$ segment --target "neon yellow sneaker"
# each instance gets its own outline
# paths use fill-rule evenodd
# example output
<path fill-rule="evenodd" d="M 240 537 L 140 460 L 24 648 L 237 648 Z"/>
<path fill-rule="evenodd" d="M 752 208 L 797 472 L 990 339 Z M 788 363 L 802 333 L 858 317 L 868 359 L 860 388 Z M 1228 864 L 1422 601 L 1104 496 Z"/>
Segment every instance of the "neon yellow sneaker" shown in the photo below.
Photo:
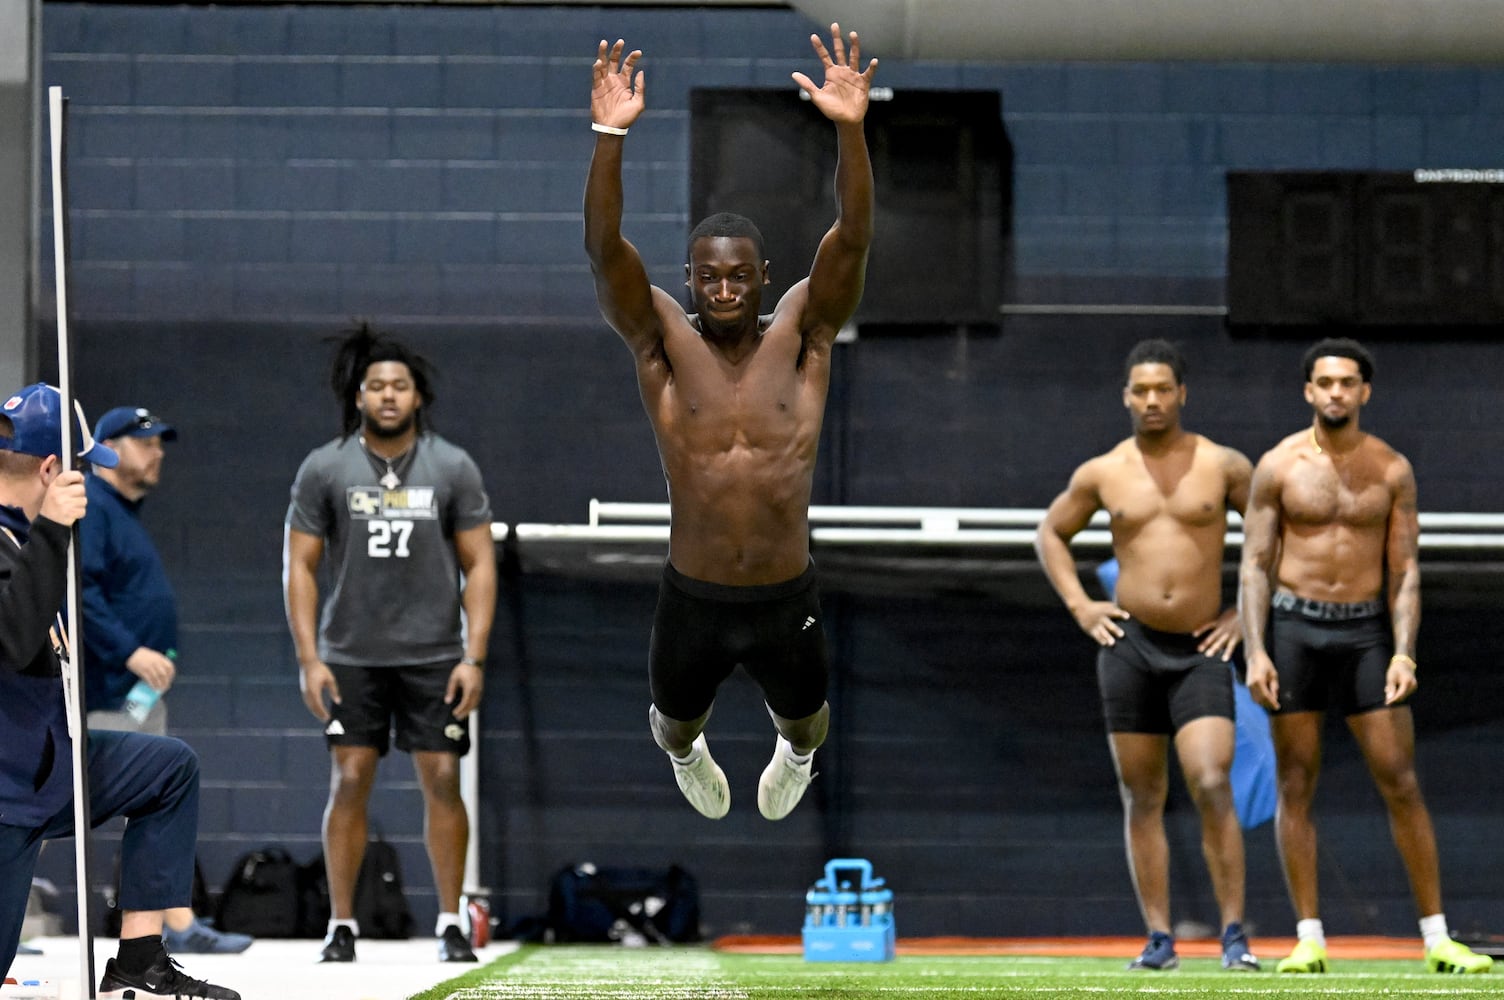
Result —
<path fill-rule="evenodd" d="M 1310 940 L 1301 940 L 1288 956 L 1280 961 L 1277 966 L 1277 973 L 1287 973 L 1310 974 L 1327 972 L 1327 953 L 1324 946 Z"/>
<path fill-rule="evenodd" d="M 1493 965 L 1493 957 L 1476 953 L 1465 945 L 1450 939 L 1446 940 L 1429 950 L 1426 956 L 1426 962 L 1429 969 L 1434 972 L 1460 974 L 1477 974 L 1488 973 Z"/>

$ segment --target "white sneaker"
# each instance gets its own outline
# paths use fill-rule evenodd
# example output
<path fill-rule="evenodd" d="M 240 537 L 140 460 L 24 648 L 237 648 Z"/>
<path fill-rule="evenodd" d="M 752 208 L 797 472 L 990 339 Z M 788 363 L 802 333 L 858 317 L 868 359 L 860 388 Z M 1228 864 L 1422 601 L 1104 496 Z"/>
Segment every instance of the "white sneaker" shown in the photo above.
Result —
<path fill-rule="evenodd" d="M 793 748 L 789 741 L 780 734 L 772 759 L 762 773 L 758 788 L 758 807 L 763 816 L 770 820 L 779 820 L 788 815 L 799 802 L 812 780 L 812 757 L 801 764 L 791 758 Z"/>
<path fill-rule="evenodd" d="M 723 771 L 710 756 L 706 739 L 702 732 L 693 742 L 690 761 L 682 762 L 670 754 L 676 781 L 683 795 L 696 810 L 708 818 L 717 819 L 726 816 L 730 806 L 730 793 L 729 784 Z"/>

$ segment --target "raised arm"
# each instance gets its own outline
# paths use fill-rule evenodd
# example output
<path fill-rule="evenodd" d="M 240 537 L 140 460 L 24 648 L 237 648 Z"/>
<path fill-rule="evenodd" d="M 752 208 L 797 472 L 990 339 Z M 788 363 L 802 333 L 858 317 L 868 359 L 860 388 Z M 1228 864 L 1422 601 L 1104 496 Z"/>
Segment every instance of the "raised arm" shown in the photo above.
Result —
<path fill-rule="evenodd" d="M 623 207 L 622 154 L 626 132 L 644 110 L 644 72 L 634 69 L 642 53 L 635 49 L 622 60 L 624 42 L 619 39 L 608 50 L 606 41 L 601 40 L 593 67 L 591 111 L 597 141 L 589 168 L 583 206 L 586 253 L 590 260 L 599 306 L 605 319 L 638 355 L 661 340 L 661 329 L 653 305 L 653 291 L 638 251 L 621 233 Z"/>
<path fill-rule="evenodd" d="M 857 32 L 849 32 L 849 52 L 841 38 L 839 24 L 831 24 L 831 50 L 814 34 L 810 40 L 824 67 L 824 82 L 818 88 L 807 75 L 795 72 L 792 77 L 809 96 L 812 102 L 836 126 L 838 157 L 834 181 L 838 216 L 819 244 L 809 276 L 801 331 L 806 338 L 832 339 L 856 310 L 864 287 L 866 262 L 873 232 L 874 181 L 864 130 L 870 86 L 878 62 L 875 58 L 862 70 Z"/>
<path fill-rule="evenodd" d="M 1114 620 L 1130 617 L 1113 600 L 1095 601 L 1088 595 L 1080 581 L 1076 564 L 1069 548 L 1069 540 L 1086 527 L 1101 503 L 1091 463 L 1086 463 L 1074 473 L 1066 489 L 1050 505 L 1036 532 L 1035 550 L 1046 576 L 1082 630 L 1102 646 L 1110 646 L 1124 633 Z"/>
<path fill-rule="evenodd" d="M 1247 685 L 1252 696 L 1266 708 L 1278 709 L 1278 676 L 1267 650 L 1265 640 L 1272 581 L 1280 545 L 1279 531 L 1281 519 L 1281 483 L 1276 460 L 1266 455 L 1254 470 L 1243 520 L 1244 537 L 1239 577 L 1238 606 L 1247 663 Z"/>
<path fill-rule="evenodd" d="M 1386 549 L 1388 597 L 1395 651 L 1386 675 L 1386 704 L 1394 704 L 1407 698 L 1417 687 L 1414 653 L 1421 612 L 1417 491 L 1413 470 L 1409 462 L 1401 457 L 1392 468 L 1390 475 L 1393 503 L 1390 511 Z"/>

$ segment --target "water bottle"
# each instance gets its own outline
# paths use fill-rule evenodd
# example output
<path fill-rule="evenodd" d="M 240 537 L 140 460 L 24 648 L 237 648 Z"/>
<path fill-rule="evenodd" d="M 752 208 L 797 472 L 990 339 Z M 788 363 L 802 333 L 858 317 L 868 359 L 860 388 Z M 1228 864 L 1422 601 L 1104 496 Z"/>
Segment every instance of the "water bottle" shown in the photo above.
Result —
<path fill-rule="evenodd" d="M 870 919 L 873 925 L 880 925 L 891 921 L 893 894 L 891 890 L 884 887 L 884 880 L 880 878 L 873 880 L 871 891 L 863 895 L 871 902 Z"/>
<path fill-rule="evenodd" d="M 858 915 L 858 894 L 852 891 L 851 882 L 842 880 L 839 884 L 839 891 L 833 894 L 833 899 L 835 906 L 836 926 L 845 927 L 854 923 Z"/>
<path fill-rule="evenodd" d="M 825 926 L 827 915 L 831 912 L 830 899 L 830 893 L 826 890 L 823 880 L 817 882 L 806 892 L 806 926 Z"/>
<path fill-rule="evenodd" d="M 138 724 L 144 724 L 151 711 L 161 697 L 161 693 L 142 678 L 137 681 L 127 695 L 124 705 L 125 710 Z M 169 648 L 165 655 L 176 664 L 177 651 Z"/>
<path fill-rule="evenodd" d="M 124 704 L 125 711 L 139 724 L 143 724 L 160 697 L 160 693 L 144 680 L 138 680 L 128 694 Z"/>

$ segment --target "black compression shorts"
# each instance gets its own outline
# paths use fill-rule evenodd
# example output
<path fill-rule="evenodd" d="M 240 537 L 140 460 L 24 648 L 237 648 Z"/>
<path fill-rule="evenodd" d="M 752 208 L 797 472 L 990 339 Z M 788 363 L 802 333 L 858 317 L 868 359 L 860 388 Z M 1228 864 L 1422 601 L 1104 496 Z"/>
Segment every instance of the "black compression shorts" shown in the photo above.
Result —
<path fill-rule="evenodd" d="M 1355 606 L 1303 600 L 1294 607 L 1279 607 L 1281 595 L 1276 593 L 1268 624 L 1267 647 L 1276 668 L 1279 686 L 1280 713 L 1335 710 L 1347 716 L 1385 707 L 1385 677 L 1393 652 L 1393 637 L 1387 614 L 1379 601 Z M 1334 614 L 1342 608 L 1370 612 L 1349 617 Z"/>
<path fill-rule="evenodd" d="M 1097 661 L 1097 673 L 1108 732 L 1171 734 L 1193 720 L 1207 716 L 1234 719 L 1233 679 L 1230 664 L 1198 651 L 1199 638 L 1189 634 L 1163 632 L 1148 628 L 1132 618 L 1119 621 L 1124 633 L 1113 646 L 1100 648 Z"/>
<path fill-rule="evenodd" d="M 652 701 L 662 715 L 681 722 L 697 719 L 711 708 L 717 688 L 740 664 L 760 686 L 770 710 L 785 719 L 802 719 L 820 710 L 826 699 L 828 664 L 814 564 L 798 577 L 778 584 L 738 587 L 719 585 L 685 577 L 666 562 L 652 632 L 649 669 Z"/>

